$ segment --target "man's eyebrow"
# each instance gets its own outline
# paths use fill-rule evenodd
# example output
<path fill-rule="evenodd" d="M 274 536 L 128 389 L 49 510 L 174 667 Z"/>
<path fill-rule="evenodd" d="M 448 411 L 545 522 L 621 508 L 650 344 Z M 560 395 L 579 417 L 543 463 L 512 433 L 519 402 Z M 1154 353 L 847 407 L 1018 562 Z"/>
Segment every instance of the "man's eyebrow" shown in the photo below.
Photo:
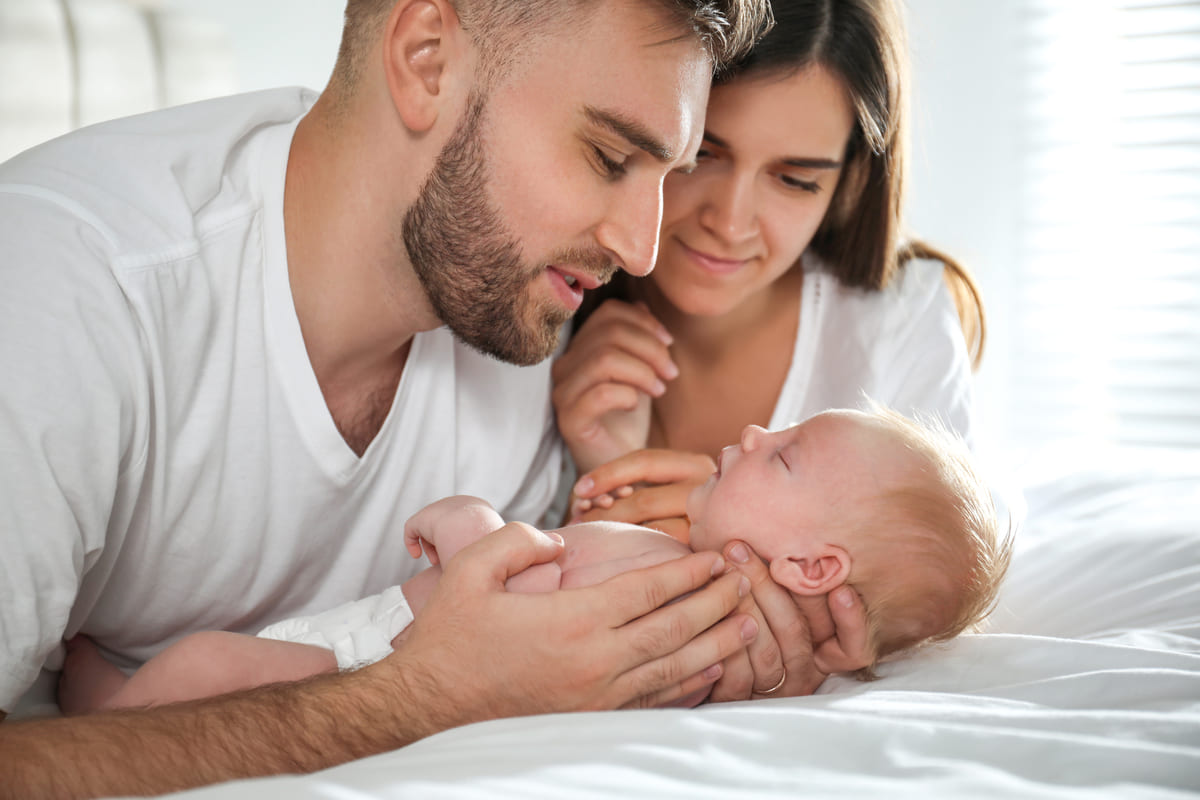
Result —
<path fill-rule="evenodd" d="M 837 169 L 843 166 L 843 162 L 838 160 L 823 158 L 789 157 L 782 160 L 785 165 L 801 168 L 814 169 Z M 729 149 L 728 144 L 717 136 L 706 130 L 703 139 L 725 149 Z"/>
<path fill-rule="evenodd" d="M 617 114 L 601 110 L 588 105 L 585 109 L 585 116 L 594 124 L 609 130 L 625 139 L 636 147 L 648 153 L 660 162 L 669 163 L 677 157 L 671 148 L 661 142 L 642 125 Z"/>

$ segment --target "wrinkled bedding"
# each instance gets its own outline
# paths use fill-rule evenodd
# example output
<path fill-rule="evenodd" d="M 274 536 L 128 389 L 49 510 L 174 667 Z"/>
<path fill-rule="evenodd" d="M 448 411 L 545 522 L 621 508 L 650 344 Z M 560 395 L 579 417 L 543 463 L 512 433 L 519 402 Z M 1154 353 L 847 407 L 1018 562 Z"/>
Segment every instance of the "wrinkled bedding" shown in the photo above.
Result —
<path fill-rule="evenodd" d="M 1061 463 L 1039 462 L 1028 467 L 1021 487 L 1028 506 L 1012 568 L 987 632 L 964 636 L 881 667 L 878 682 L 831 677 L 814 696 L 706 706 L 697 709 L 552 715 L 488 722 L 455 729 L 395 751 L 311 775 L 235 782 L 182 794 L 190 800 L 227 800 L 264 797 L 363 799 L 372 798 L 735 798 L 859 797 L 866 798 L 1200 798 L 1200 452 L 1080 454 Z"/>

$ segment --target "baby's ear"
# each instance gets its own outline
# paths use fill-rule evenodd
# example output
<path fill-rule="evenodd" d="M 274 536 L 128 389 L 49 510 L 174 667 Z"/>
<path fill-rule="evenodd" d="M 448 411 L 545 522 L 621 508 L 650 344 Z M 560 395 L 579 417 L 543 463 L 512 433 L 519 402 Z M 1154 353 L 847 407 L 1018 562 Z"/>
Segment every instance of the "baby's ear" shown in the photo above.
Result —
<path fill-rule="evenodd" d="M 769 569 L 772 580 L 798 595 L 806 596 L 826 594 L 848 580 L 851 563 L 850 553 L 837 545 L 826 545 L 810 553 L 778 556 L 771 561 Z"/>

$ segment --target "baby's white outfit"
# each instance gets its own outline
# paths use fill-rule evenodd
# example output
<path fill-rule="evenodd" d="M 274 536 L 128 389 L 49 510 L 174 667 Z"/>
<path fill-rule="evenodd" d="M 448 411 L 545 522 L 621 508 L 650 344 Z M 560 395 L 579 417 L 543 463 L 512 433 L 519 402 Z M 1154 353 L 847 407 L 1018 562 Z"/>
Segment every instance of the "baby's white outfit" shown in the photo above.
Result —
<path fill-rule="evenodd" d="M 258 637 L 320 646 L 332 650 L 340 670 L 353 670 L 381 660 L 392 652 L 391 642 L 414 618 L 401 587 L 397 584 L 376 595 L 346 603 L 321 613 L 289 619 L 270 625 L 258 633 Z"/>

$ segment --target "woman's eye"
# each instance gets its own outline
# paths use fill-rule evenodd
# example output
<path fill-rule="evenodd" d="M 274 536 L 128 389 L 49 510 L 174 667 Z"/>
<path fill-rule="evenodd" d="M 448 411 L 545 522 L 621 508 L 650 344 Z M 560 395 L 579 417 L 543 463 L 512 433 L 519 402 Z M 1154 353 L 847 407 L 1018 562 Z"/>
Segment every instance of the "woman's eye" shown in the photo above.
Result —
<path fill-rule="evenodd" d="M 807 181 L 787 175 L 782 175 L 781 180 L 787 187 L 813 194 L 819 194 L 821 186 L 816 181 Z"/>

